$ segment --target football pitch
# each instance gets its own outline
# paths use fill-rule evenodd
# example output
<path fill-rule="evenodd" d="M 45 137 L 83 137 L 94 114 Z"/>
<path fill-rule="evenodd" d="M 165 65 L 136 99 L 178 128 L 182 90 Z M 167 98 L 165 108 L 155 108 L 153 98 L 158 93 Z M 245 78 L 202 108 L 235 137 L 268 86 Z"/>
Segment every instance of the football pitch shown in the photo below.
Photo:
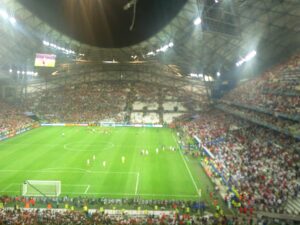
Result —
<path fill-rule="evenodd" d="M 124 127 L 116 128 L 94 127 L 40 127 L 17 136 L 8 140 L 0 142 L 0 195 L 20 195 L 22 184 L 25 180 L 56 180 L 61 181 L 61 196 L 87 196 L 91 197 L 132 198 L 139 197 L 147 199 L 174 199 L 195 200 L 199 199 L 199 189 L 203 190 L 201 198 L 208 198 L 206 190 L 211 185 L 199 164 L 199 159 L 194 159 L 185 155 L 178 149 L 176 135 L 173 130 L 166 128 L 132 128 Z M 169 146 L 176 146 L 176 151 L 170 150 Z M 148 155 L 142 154 L 142 150 L 148 151 Z M 124 156 L 124 162 L 121 161 Z"/>

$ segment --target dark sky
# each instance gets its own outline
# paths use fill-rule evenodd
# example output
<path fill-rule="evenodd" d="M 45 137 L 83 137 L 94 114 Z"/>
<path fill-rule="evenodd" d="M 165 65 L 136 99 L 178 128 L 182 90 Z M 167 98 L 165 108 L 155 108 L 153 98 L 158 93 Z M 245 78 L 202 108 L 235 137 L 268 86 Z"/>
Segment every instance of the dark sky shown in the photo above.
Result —
<path fill-rule="evenodd" d="M 175 17 L 187 0 L 138 0 L 136 14 L 135 26 L 133 30 L 129 31 L 130 26 L 133 13 L 133 7 L 125 12 L 122 7 L 130 0 L 18 0 L 35 14 L 50 25 L 62 32 L 82 42 L 101 47 L 123 47 L 138 43 L 150 37 L 156 33 Z"/>

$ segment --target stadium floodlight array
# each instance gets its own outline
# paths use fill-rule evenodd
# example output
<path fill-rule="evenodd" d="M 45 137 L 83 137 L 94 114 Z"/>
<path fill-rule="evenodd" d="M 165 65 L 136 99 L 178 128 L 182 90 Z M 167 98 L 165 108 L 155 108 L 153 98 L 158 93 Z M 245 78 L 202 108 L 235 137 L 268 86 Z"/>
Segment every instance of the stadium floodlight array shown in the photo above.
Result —
<path fill-rule="evenodd" d="M 3 19 L 8 21 L 13 25 L 15 25 L 17 21 L 16 18 L 8 14 L 5 10 L 1 9 L 0 10 L 0 14 Z"/>
<path fill-rule="evenodd" d="M 196 26 L 200 24 L 201 24 L 202 21 L 200 17 L 197 17 L 194 21 L 194 25 Z"/>
<path fill-rule="evenodd" d="M 38 76 L 38 72 L 30 71 L 21 71 L 19 70 L 15 71 L 11 69 L 9 69 L 9 73 L 15 73 L 19 75 L 20 74 L 34 77 Z"/>
<path fill-rule="evenodd" d="M 241 65 L 250 60 L 256 56 L 256 52 L 257 51 L 253 50 L 246 55 L 246 56 L 241 58 L 236 64 L 237 67 L 241 66 Z"/>
<path fill-rule="evenodd" d="M 55 181 L 37 180 L 26 180 L 22 185 L 22 196 L 27 196 L 36 197 L 40 196 L 55 197 L 59 196 L 61 193 L 61 182 L 59 181 Z"/>
<path fill-rule="evenodd" d="M 64 53 L 68 55 L 69 54 L 75 54 L 75 51 L 68 49 L 65 48 L 60 46 L 53 43 L 51 43 L 47 41 L 44 40 L 43 42 L 43 46 L 44 45 L 48 47 L 50 47 L 63 52 Z"/>
<path fill-rule="evenodd" d="M 169 42 L 171 43 L 165 45 L 160 48 L 157 49 L 156 52 L 165 52 L 170 48 L 174 46 L 173 42 Z"/>
<path fill-rule="evenodd" d="M 168 42 L 170 43 L 166 44 L 163 46 L 155 50 L 155 52 L 153 51 L 148 52 L 146 55 L 149 56 L 155 56 L 157 53 L 162 52 L 166 52 L 166 51 L 174 46 L 174 43 L 172 42 Z"/>
<path fill-rule="evenodd" d="M 152 51 L 151 51 L 147 53 L 147 56 L 154 56 L 156 54 Z"/>

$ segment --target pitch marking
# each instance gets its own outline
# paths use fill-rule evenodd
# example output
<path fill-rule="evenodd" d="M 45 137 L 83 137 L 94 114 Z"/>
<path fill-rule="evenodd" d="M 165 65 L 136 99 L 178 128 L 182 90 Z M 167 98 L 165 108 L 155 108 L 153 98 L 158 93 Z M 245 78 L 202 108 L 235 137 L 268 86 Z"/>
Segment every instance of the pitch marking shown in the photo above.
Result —
<path fill-rule="evenodd" d="M 62 194 L 67 194 L 80 195 L 84 194 L 89 195 L 97 195 L 101 196 L 102 195 L 121 196 L 135 196 L 138 194 L 134 193 L 121 193 L 115 192 L 117 193 L 105 192 L 88 192 L 89 188 L 90 185 L 85 185 L 67 184 L 63 184 L 63 186 L 77 186 L 86 187 L 85 192 L 62 192 Z M 185 197 L 192 198 L 197 198 L 200 196 L 196 195 L 182 195 L 158 194 L 154 194 L 144 193 L 140 193 L 139 196 L 144 196 L 163 197 L 168 197 L 181 198 Z M 4 189 L 0 191 L 0 193 L 6 192 L 4 193 L 18 193 L 21 191 L 4 191 Z M 5 189 L 10 187 L 13 186 L 17 186 L 20 184 L 16 183 L 10 183 Z"/>
<path fill-rule="evenodd" d="M 5 187 L 5 188 L 1 190 L 1 192 L 5 192 L 7 190 L 12 186 L 14 185 L 14 183 L 10 183 L 10 184 Z"/>
<path fill-rule="evenodd" d="M 137 172 L 127 172 L 109 171 L 100 171 L 94 170 L 96 171 L 82 169 L 78 168 L 69 168 L 65 169 L 61 168 L 45 168 L 47 169 L 37 170 L 12 170 L 14 169 L 8 170 L 0 170 L 0 173 L 16 172 L 20 172 L 37 173 L 44 173 L 48 174 L 55 173 L 76 173 L 74 174 L 79 173 L 104 174 L 137 174 Z M 72 171 L 69 171 L 70 170 Z"/>
<path fill-rule="evenodd" d="M 197 193 L 198 193 L 198 196 L 201 197 L 198 191 L 199 190 L 195 181 L 188 166 L 184 157 L 182 153 L 175 137 L 174 138 L 174 134 L 173 133 L 173 137 L 175 141 L 177 146 L 179 149 L 180 154 L 183 161 L 188 172 L 193 183 Z"/>
<path fill-rule="evenodd" d="M 90 185 L 87 185 L 87 189 L 86 187 L 84 194 L 88 194 L 87 193 L 90 187 Z"/>
<path fill-rule="evenodd" d="M 140 173 L 137 173 L 137 176 L 135 190 L 135 195 L 137 195 L 138 191 L 139 179 Z"/>

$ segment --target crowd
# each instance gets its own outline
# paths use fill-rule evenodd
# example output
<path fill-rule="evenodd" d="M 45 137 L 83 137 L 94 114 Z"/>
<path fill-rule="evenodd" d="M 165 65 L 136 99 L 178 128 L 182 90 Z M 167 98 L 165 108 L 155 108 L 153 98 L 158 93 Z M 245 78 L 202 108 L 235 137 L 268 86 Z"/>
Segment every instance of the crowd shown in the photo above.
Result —
<path fill-rule="evenodd" d="M 254 207 L 260 210 L 282 211 L 284 203 L 290 197 L 298 197 L 300 189 L 299 183 L 300 173 L 300 157 L 296 150 L 297 140 L 269 129 L 258 126 L 254 124 L 217 110 L 213 110 L 202 114 L 196 119 L 189 123 L 185 123 L 184 127 L 190 136 L 196 135 L 200 139 L 202 143 L 215 157 L 211 159 L 218 169 L 223 175 L 230 185 L 234 186 L 240 195 L 243 206 L 250 207 Z"/>
<path fill-rule="evenodd" d="M 280 113 L 292 116 L 296 116 L 300 114 L 300 55 L 296 55 L 287 62 L 269 70 L 262 75 L 253 80 L 247 81 L 241 84 L 236 88 L 225 96 L 224 100 L 261 108 L 274 113 Z"/>
<path fill-rule="evenodd" d="M 69 122 L 92 122 L 104 120 L 108 120 L 115 122 L 123 121 L 126 93 L 126 88 L 121 88 L 122 84 L 115 85 L 109 84 L 90 83 L 90 84 L 83 83 L 78 85 L 66 85 L 62 87 L 51 89 L 41 93 L 32 93 L 32 95 L 28 96 L 24 105 L 27 111 L 31 111 L 37 114 L 41 118 L 48 121 Z"/>
<path fill-rule="evenodd" d="M 45 121 L 56 122 L 97 122 L 101 121 L 124 122 L 126 117 L 133 109 L 134 102 L 141 102 L 146 106 L 157 105 L 165 101 L 183 102 L 190 105 L 195 106 L 195 101 L 191 103 L 191 93 L 183 90 L 180 91 L 174 87 L 152 85 L 142 82 L 117 82 L 111 81 L 109 82 L 94 82 L 75 84 L 65 84 L 64 86 L 52 89 L 50 88 L 39 93 L 29 93 L 23 104 L 24 110 L 32 112 L 36 114 Z M 160 107 L 156 107 L 155 111 L 164 110 Z"/>
<path fill-rule="evenodd" d="M 24 115 L 24 111 L 23 113 L 19 108 L 0 100 L 0 136 L 4 136 L 9 135 L 27 127 L 33 125 L 34 122 L 31 119 Z"/>
<path fill-rule="evenodd" d="M 300 124 L 295 122 L 295 121 L 285 118 L 280 117 L 276 117 L 266 113 L 257 111 L 234 105 L 220 104 L 222 105 L 218 105 L 219 108 L 227 112 L 232 113 L 243 118 L 248 119 L 252 121 L 262 125 L 270 128 L 287 134 L 295 137 L 299 137 L 300 140 Z"/>
<path fill-rule="evenodd" d="M 125 213 L 117 214 L 113 215 L 98 211 L 92 212 L 86 211 L 54 210 L 42 210 L 38 209 L 34 210 L 30 210 L 0 209 L 0 224 L 15 225 L 20 225 L 24 224 L 29 225 L 84 225 L 148 225 L 274 225 L 278 224 L 285 225 L 291 225 L 296 224 L 291 221 L 281 221 L 265 218 L 253 218 L 230 216 L 232 217 L 221 216 L 223 217 L 205 216 L 175 213 L 173 214 L 163 214 L 156 215 L 152 214 L 142 215 L 129 215 Z"/>
<path fill-rule="evenodd" d="M 29 203 L 28 207 L 39 207 L 46 208 L 50 204 L 52 208 L 66 208 L 66 204 L 69 209 L 72 205 L 76 209 L 82 209 L 83 205 L 87 205 L 91 208 L 98 208 L 102 207 L 111 208 L 126 208 L 135 209 L 141 207 L 144 209 L 148 209 L 171 210 L 178 209 L 178 211 L 183 212 L 188 208 L 189 208 L 191 212 L 196 212 L 198 209 L 204 212 L 207 208 L 208 203 L 195 201 L 173 200 L 157 200 L 153 199 L 131 198 L 123 198 L 117 199 L 101 197 L 102 198 L 90 197 L 90 198 L 78 196 L 76 197 L 70 197 L 66 196 L 60 197 L 36 197 L 32 198 L 20 196 L 0 196 L 0 203 L 3 203 L 3 206 L 8 207 L 18 206 L 21 207 L 26 207 L 26 203 Z"/>
<path fill-rule="evenodd" d="M 234 188 L 237 192 L 240 209 L 254 208 L 260 210 L 284 213 L 284 204 L 290 198 L 295 198 L 299 196 L 300 188 L 300 170 L 299 141 L 294 136 L 294 130 L 299 131 L 299 125 L 292 119 L 278 117 L 277 113 L 295 117 L 300 115 L 300 55 L 293 57 L 287 62 L 268 71 L 262 76 L 240 85 L 224 97 L 221 101 L 223 111 L 214 109 L 201 113 L 190 122 L 181 120 L 176 123 L 190 136 L 196 136 L 201 140 L 201 144 L 214 155 L 209 159 L 222 175 L 229 185 Z M 0 100 L 0 134 L 5 135 L 33 124 L 32 120 L 23 115 L 24 111 L 34 112 L 43 119 L 52 122 L 97 122 L 105 120 L 116 122 L 123 122 L 134 101 L 149 103 L 168 101 L 183 101 L 191 112 L 193 103 L 189 99 L 189 92 L 180 92 L 173 88 L 163 86 L 159 87 L 140 82 L 133 83 L 119 82 L 92 82 L 79 84 L 67 84 L 62 87 L 47 90 L 37 95 L 37 93 L 29 94 L 21 110 Z M 141 217 L 131 217 L 125 213 L 114 217 L 99 211 L 92 213 L 70 210 L 31 210 L 9 209 L 0 209 L 0 224 L 206 224 L 255 224 L 248 219 L 220 217 L 204 217 L 194 214 L 178 213 L 172 216 L 162 215 L 158 216 L 148 215 Z M 80 199 L 67 200 L 81 207 L 83 203 Z M 155 204 L 172 208 L 173 203 L 160 202 Z M 261 219 L 256 224 L 275 224 L 265 219 Z M 230 203 L 232 198 L 237 197 L 227 194 L 225 200 Z M 267 128 L 275 125 L 279 132 Z M 262 110 L 252 110 L 251 106 Z M 244 117 L 251 118 L 250 120 L 241 119 Z M 268 125 L 262 127 L 256 124 Z M 193 210 L 194 204 L 189 205 Z M 243 105 L 248 107 L 241 107 L 237 105 Z M 49 201 L 41 199 L 45 203 Z M 87 201 L 98 201 L 91 199 Z M 252 123 L 254 119 L 257 123 Z"/>
<path fill-rule="evenodd" d="M 283 212 L 284 204 L 289 198 L 299 197 L 300 172 L 299 148 L 300 127 L 299 123 L 300 107 L 300 55 L 296 55 L 287 62 L 272 69 L 259 77 L 241 84 L 222 98 L 218 107 L 222 111 L 216 110 L 201 114 L 198 119 L 184 125 L 190 136 L 195 135 L 201 139 L 202 144 L 212 152 L 215 157 L 212 161 L 228 182 L 236 188 L 238 193 L 242 193 L 242 204 L 247 207 L 254 206 L 259 209 Z"/>

